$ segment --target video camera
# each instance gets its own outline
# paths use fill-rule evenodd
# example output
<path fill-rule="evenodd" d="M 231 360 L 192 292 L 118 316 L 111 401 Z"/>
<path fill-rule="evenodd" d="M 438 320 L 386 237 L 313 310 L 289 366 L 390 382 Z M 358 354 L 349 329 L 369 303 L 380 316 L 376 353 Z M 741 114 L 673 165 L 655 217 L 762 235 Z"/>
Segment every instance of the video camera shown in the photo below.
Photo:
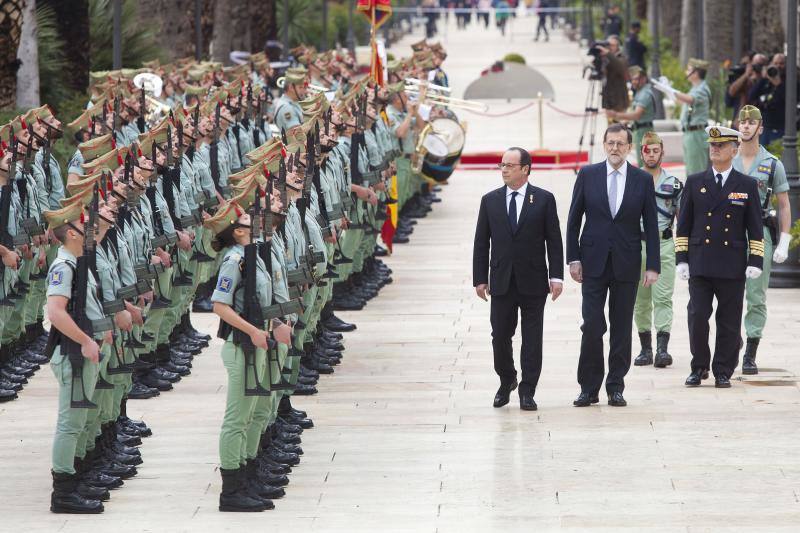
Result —
<path fill-rule="evenodd" d="M 602 52 L 601 48 L 608 48 L 611 44 L 607 41 L 596 41 L 592 43 L 587 52 L 588 55 L 593 57 L 592 62 L 584 68 L 584 78 L 588 70 L 589 74 L 588 80 L 603 80 L 602 63 Z"/>

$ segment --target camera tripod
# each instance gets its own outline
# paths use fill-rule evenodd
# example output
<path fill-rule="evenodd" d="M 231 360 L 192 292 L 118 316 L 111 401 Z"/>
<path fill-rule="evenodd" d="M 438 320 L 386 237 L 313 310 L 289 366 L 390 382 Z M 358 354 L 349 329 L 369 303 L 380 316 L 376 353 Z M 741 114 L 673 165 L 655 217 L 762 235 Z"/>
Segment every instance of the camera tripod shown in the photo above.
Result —
<path fill-rule="evenodd" d="M 589 80 L 590 84 L 587 93 L 585 101 L 583 120 L 578 144 L 578 148 L 575 161 L 574 172 L 578 173 L 580 158 L 585 138 L 587 134 L 589 138 L 588 161 L 591 162 L 595 143 L 597 117 L 599 109 L 598 104 L 598 80 L 595 76 L 591 76 Z"/>

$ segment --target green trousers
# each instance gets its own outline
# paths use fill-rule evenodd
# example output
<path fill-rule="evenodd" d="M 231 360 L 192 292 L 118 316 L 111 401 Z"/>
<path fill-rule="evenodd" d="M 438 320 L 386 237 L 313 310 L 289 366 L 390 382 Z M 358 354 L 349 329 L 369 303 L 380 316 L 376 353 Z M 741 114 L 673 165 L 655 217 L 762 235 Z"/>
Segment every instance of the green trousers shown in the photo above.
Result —
<path fill-rule="evenodd" d="M 745 330 L 747 338 L 761 338 L 767 317 L 767 307 L 766 303 L 769 280 L 771 269 L 773 249 L 774 247 L 769 231 L 765 228 L 764 243 L 765 253 L 764 258 L 762 275 L 755 279 L 747 279 L 745 288 L 746 310 L 744 320 Z"/>
<path fill-rule="evenodd" d="M 232 341 L 228 339 L 224 344 L 221 355 L 228 377 L 226 408 L 220 433 L 219 444 L 219 449 L 221 468 L 226 469 L 238 469 L 247 459 L 249 429 L 254 420 L 254 414 L 259 396 L 248 396 L 244 395 L 245 383 L 245 357 L 242 349 L 234 345 Z M 256 367 L 259 374 L 259 380 L 265 385 L 264 373 L 266 357 L 265 350 L 256 350 Z M 247 377 L 247 385 L 252 387 L 254 376 Z M 252 432 L 254 439 L 256 432 Z M 260 439 L 260 430 L 257 437 Z"/>
<path fill-rule="evenodd" d="M 101 434 L 100 426 L 107 421 L 111 415 L 114 389 L 99 389 L 95 388 L 91 398 L 93 403 L 99 406 L 95 409 L 89 409 L 87 414 L 85 427 L 78 440 L 75 457 L 83 458 L 87 451 L 93 450 L 95 446 L 95 438 Z M 99 364 L 98 375 L 107 382 L 111 381 L 107 371 L 112 351 L 111 345 L 104 344 L 101 350 L 102 358 Z"/>
<path fill-rule="evenodd" d="M 657 282 L 652 287 L 643 287 L 640 282 L 637 293 L 634 311 L 634 321 L 638 332 L 651 332 L 654 325 L 656 332 L 670 332 L 673 318 L 673 297 L 675 278 L 675 252 L 673 239 L 662 239 L 660 249 L 661 271 Z M 646 262 L 646 253 L 643 246 L 642 253 L 642 275 L 640 279 L 643 279 Z"/>
<path fill-rule="evenodd" d="M 698 130 L 694 131 L 687 131 L 683 133 L 683 152 L 687 176 L 699 172 L 705 171 L 709 164 L 709 154 L 708 149 L 707 136 L 704 130 Z"/>
<path fill-rule="evenodd" d="M 56 473 L 75 474 L 74 463 L 79 439 L 86 426 L 89 409 L 77 409 L 71 407 L 72 383 L 72 367 L 67 357 L 61 354 L 61 349 L 57 347 L 50 362 L 50 366 L 55 376 L 59 386 L 58 403 L 58 415 L 52 453 L 52 470 Z M 90 398 L 93 396 L 99 370 L 99 365 L 84 359 L 82 375 L 86 397 Z M 80 399 L 81 392 L 77 392 L 76 399 Z"/>

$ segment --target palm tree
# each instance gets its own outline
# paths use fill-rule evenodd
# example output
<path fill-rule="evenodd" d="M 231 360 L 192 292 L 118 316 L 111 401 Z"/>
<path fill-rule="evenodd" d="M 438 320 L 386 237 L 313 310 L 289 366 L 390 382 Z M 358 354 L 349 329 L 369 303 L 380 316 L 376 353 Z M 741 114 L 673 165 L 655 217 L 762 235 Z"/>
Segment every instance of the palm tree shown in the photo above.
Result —
<path fill-rule="evenodd" d="M 17 52 L 19 47 L 23 20 L 23 12 L 25 5 L 25 0 L 0 0 L 0 110 L 14 109 L 16 102 L 16 90 L 17 86 L 16 77 L 20 64 L 17 58 Z"/>
<path fill-rule="evenodd" d="M 783 51 L 783 45 L 785 41 L 784 31 L 781 21 L 781 11 L 780 4 L 785 2 L 779 2 L 775 0 L 752 0 L 752 9 L 751 13 L 752 29 L 752 48 L 757 51 L 769 54 Z"/>

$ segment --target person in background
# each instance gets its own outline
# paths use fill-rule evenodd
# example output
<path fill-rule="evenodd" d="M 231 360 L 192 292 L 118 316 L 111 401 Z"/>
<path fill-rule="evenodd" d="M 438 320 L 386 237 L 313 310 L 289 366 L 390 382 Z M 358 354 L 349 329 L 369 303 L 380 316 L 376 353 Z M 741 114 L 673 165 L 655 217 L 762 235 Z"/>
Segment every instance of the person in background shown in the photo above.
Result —
<path fill-rule="evenodd" d="M 647 46 L 642 43 L 639 39 L 639 34 L 641 30 L 641 24 L 638 20 L 631 23 L 631 28 L 625 46 L 625 54 L 629 66 L 638 66 L 646 71 L 645 55 L 647 52 Z"/>
<path fill-rule="evenodd" d="M 537 7 L 538 15 L 538 23 L 537 27 L 536 34 L 534 41 L 539 41 L 540 33 L 543 31 L 545 35 L 545 42 L 549 41 L 549 34 L 547 28 L 547 10 L 550 6 L 548 0 L 540 0 Z"/>

